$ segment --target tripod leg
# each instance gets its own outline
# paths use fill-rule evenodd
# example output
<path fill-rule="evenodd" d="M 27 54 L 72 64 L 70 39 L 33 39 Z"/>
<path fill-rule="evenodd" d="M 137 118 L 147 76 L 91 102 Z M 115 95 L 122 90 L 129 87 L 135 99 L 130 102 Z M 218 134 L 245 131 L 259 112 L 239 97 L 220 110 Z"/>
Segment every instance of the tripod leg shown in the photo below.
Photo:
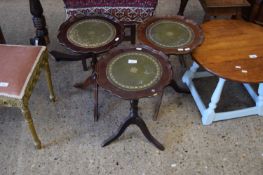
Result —
<path fill-rule="evenodd" d="M 157 99 L 158 97 L 157 102 L 157 103 L 155 107 L 155 112 L 154 113 L 153 120 L 156 121 L 158 116 L 162 101 L 163 95 L 163 91 L 160 91 L 162 92 L 158 95 Z"/>
<path fill-rule="evenodd" d="M 119 138 L 130 124 L 133 124 L 134 120 L 134 118 L 131 118 L 129 115 L 129 118 L 121 125 L 116 134 L 114 134 L 103 142 L 101 146 L 103 147 L 108 145 L 114 141 L 115 140 Z"/>
<path fill-rule="evenodd" d="M 87 78 L 84 82 L 78 83 L 75 84 L 74 87 L 80 89 L 84 90 L 88 88 L 88 86 L 94 83 L 93 76 L 91 76 Z"/>
<path fill-rule="evenodd" d="M 95 86 L 94 89 L 94 121 L 98 121 L 99 116 L 98 115 L 98 89 L 99 87 L 97 83 L 95 81 L 94 86 Z"/>
<path fill-rule="evenodd" d="M 88 86 L 93 84 L 96 83 L 95 76 L 95 68 L 97 61 L 97 56 L 95 53 L 92 57 L 91 65 L 92 71 L 92 75 L 85 80 L 85 81 L 81 83 L 77 83 L 73 86 L 76 88 L 78 88 L 84 90 L 88 88 Z"/>
<path fill-rule="evenodd" d="M 156 147 L 161 150 L 164 150 L 165 149 L 163 145 L 157 140 L 152 136 L 147 127 L 145 123 L 140 117 L 136 117 L 136 121 L 135 123 L 140 129 L 144 135 L 148 140 L 150 142 Z"/>

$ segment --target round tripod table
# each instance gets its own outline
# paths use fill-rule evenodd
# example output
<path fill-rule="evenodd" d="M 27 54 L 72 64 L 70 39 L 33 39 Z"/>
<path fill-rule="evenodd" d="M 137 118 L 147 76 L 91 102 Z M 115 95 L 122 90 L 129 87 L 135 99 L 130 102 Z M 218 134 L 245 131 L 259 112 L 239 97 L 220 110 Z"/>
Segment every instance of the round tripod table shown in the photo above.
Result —
<path fill-rule="evenodd" d="M 202 121 L 204 125 L 210 124 L 214 121 L 224 120 L 257 114 L 262 116 L 263 114 L 263 68 L 263 28 L 255 24 L 239 20 L 213 20 L 203 24 L 202 27 L 206 36 L 206 38 L 203 44 L 192 53 L 195 61 L 190 69 L 183 75 L 183 82 L 185 82 L 189 88 L 194 99 L 202 115 Z M 254 101 L 255 101 L 256 106 L 227 112 L 214 112 L 220 99 L 223 88 L 226 80 L 239 82 L 242 83 Z M 208 107 L 205 106 L 200 96 L 195 87 L 193 79 L 207 77 L 214 75 L 220 78 L 214 91 L 209 104 Z M 259 84 L 258 93 L 255 92 L 249 83 L 254 83 Z M 209 72 L 197 72 L 200 65 Z"/>
<path fill-rule="evenodd" d="M 84 64 L 84 69 L 87 70 L 86 61 L 87 58 L 92 58 L 91 65 L 92 70 L 94 71 L 97 60 L 98 55 L 106 52 L 121 43 L 124 38 L 124 27 L 119 21 L 112 17 L 104 16 L 73 16 L 61 25 L 59 31 L 58 38 L 61 44 L 66 46 L 69 49 L 77 54 L 71 59 L 68 58 L 68 55 L 65 56 L 67 61 L 75 61 L 81 59 Z M 88 85 L 94 83 L 94 78 L 93 74 L 82 83 L 75 84 L 75 87 L 83 89 L 87 88 Z M 54 57 L 63 57 L 63 54 L 59 54 L 53 52 L 52 55 L 58 55 Z"/>
<path fill-rule="evenodd" d="M 203 42 L 204 36 L 201 28 L 196 23 L 191 20 L 187 19 L 182 16 L 175 16 L 171 17 L 152 17 L 147 20 L 143 23 L 138 26 L 138 39 L 143 43 L 163 52 L 168 55 L 182 55 L 190 53 Z"/>
<path fill-rule="evenodd" d="M 119 97 L 126 100 L 130 100 L 131 104 L 129 117 L 125 121 L 120 127 L 117 133 L 112 136 L 103 143 L 102 146 L 106 146 L 116 139 L 121 136 L 121 135 L 129 125 L 134 124 L 140 128 L 146 138 L 160 150 L 164 150 L 163 145 L 158 142 L 150 133 L 145 123 L 138 113 L 138 103 L 140 98 L 155 96 L 162 92 L 164 88 L 170 83 L 172 76 L 172 71 L 171 66 L 166 55 L 147 46 L 140 45 L 130 48 L 116 49 L 108 54 L 108 56 L 98 61 L 96 68 L 96 77 L 98 85 L 106 90 Z M 98 102 L 95 105 L 95 113 L 98 114 Z M 96 89 L 95 96 L 98 97 L 98 89 Z M 98 101 L 97 97 L 96 101 Z"/>
<path fill-rule="evenodd" d="M 184 59 L 184 55 L 190 53 L 203 42 L 204 35 L 200 27 L 196 23 L 181 16 L 175 16 L 171 17 L 152 17 L 147 20 L 143 23 L 138 26 L 138 38 L 142 43 L 147 45 L 157 50 L 164 52 L 167 56 L 174 55 L 179 56 L 179 60 L 182 65 L 186 66 Z M 176 81 L 172 79 L 169 85 L 178 93 L 188 93 L 190 92 L 179 87 Z M 161 101 L 163 94 L 160 94 L 159 99 L 159 103 L 161 106 Z M 156 120 L 157 115 L 155 115 L 153 119 Z"/>

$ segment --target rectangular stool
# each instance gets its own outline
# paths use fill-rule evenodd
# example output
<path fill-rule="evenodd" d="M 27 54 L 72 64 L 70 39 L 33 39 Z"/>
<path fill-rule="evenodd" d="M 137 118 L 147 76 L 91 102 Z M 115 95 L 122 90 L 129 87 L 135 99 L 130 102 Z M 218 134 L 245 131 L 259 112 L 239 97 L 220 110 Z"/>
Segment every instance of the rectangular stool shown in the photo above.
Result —
<path fill-rule="evenodd" d="M 48 86 L 50 94 L 50 99 L 55 102 L 55 97 L 52 84 L 50 70 L 48 62 L 48 53 L 46 47 L 42 46 L 26 46 L 10 45 L 6 45 L 0 44 L 0 104 L 9 107 L 16 107 L 20 108 L 28 125 L 28 127 L 32 135 L 36 148 L 39 149 L 41 148 L 41 142 L 37 135 L 28 105 L 29 99 L 41 72 L 41 69 L 43 66 L 46 72 L 46 77 L 48 82 Z"/>

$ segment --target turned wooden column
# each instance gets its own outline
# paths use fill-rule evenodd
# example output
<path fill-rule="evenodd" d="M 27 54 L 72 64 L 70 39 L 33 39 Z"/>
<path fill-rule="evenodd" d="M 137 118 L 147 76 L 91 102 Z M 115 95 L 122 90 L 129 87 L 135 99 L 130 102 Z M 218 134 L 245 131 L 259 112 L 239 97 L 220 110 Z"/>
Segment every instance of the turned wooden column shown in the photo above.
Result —
<path fill-rule="evenodd" d="M 5 44 L 6 42 L 4 36 L 2 32 L 1 27 L 0 28 L 0 44 Z"/>
<path fill-rule="evenodd" d="M 30 39 L 30 43 L 33 45 L 37 45 L 35 44 L 42 45 L 47 45 L 49 42 L 48 31 L 46 27 L 46 22 L 45 18 L 43 14 L 43 9 L 40 1 L 38 0 L 29 0 L 30 7 L 30 11 L 33 17 L 32 18 L 33 23 L 36 30 L 36 32 L 35 37 Z"/>

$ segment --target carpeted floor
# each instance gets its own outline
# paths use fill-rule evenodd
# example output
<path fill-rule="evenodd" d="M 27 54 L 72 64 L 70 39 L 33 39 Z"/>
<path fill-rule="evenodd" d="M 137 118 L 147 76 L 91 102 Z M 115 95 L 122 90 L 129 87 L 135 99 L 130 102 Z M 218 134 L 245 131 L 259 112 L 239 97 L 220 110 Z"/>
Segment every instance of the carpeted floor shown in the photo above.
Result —
<path fill-rule="evenodd" d="M 50 57 L 50 63 L 55 92 L 59 100 L 55 103 L 49 102 L 47 86 L 45 78 L 42 74 L 30 100 L 30 107 L 38 134 L 44 145 L 42 150 L 35 150 L 22 115 L 18 109 L 0 107 L 0 175 L 79 175 L 107 174 L 120 175 L 173 175 L 178 174 L 193 175 L 197 174 L 206 175 L 263 175 L 263 117 L 254 116 L 214 123 L 208 126 L 202 126 L 199 113 L 191 95 L 177 94 L 171 88 L 166 89 L 158 121 L 152 121 L 153 110 L 156 98 L 147 98 L 140 101 L 140 114 L 146 122 L 152 134 L 164 144 L 166 149 L 162 152 L 153 147 L 143 136 L 137 127 L 130 126 L 119 140 L 104 148 L 100 146 L 103 140 L 113 133 L 128 114 L 129 103 L 101 90 L 100 95 L 100 121 L 93 123 L 93 101 L 91 89 L 84 91 L 74 89 L 71 85 L 86 78 L 91 72 L 82 72 L 81 62 L 56 62 Z M 29 38 L 33 36 L 34 32 L 29 11 L 28 1 L 14 0 L 0 0 L 0 24 L 9 44 L 28 44 Z M 63 22 L 65 18 L 62 0 L 42 0 L 51 40 L 49 49 L 65 50 L 58 43 L 56 37 L 58 27 Z M 226 110 L 236 107 L 251 105 L 251 101 L 240 84 L 228 82 L 219 106 L 219 110 Z M 160 16 L 176 14 L 178 10 L 179 0 L 160 0 L 156 13 Z M 186 10 L 185 16 L 200 23 L 203 16 L 203 12 L 197 0 L 191 0 Z M 205 98 L 208 103 L 211 90 L 215 85 L 217 79 L 211 78 L 197 84 Z M 178 81 L 185 70 L 178 65 L 177 59 L 171 58 L 175 71 Z"/>

